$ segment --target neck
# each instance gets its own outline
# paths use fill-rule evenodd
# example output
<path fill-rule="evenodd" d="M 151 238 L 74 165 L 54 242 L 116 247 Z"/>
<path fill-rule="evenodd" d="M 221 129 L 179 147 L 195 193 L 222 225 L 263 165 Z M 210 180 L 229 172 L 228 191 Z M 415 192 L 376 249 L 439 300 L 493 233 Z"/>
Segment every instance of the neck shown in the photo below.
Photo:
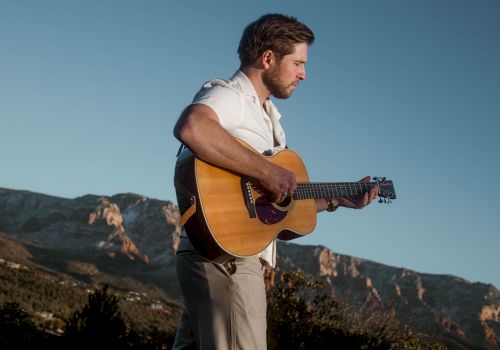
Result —
<path fill-rule="evenodd" d="M 271 95 L 269 91 L 263 82 L 262 77 L 264 70 L 254 66 L 248 66 L 240 69 L 248 78 L 251 82 L 256 92 L 260 102 L 262 106 L 265 100 Z"/>
<path fill-rule="evenodd" d="M 309 199 L 313 198 L 315 199 L 350 196 L 357 196 L 369 191 L 376 183 L 372 182 L 364 183 L 366 182 L 349 182 L 327 183 L 313 183 L 310 182 L 306 183 L 298 183 L 296 193 L 293 195 L 294 199 Z"/>

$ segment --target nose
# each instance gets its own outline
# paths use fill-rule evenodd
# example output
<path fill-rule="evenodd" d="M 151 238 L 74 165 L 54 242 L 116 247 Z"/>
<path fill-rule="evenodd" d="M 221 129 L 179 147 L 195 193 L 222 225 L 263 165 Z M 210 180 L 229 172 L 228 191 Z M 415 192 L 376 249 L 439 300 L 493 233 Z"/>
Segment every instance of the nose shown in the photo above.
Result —
<path fill-rule="evenodd" d="M 298 79 L 301 80 L 305 80 L 306 78 L 306 72 L 305 65 L 302 65 L 302 66 L 297 76 Z"/>

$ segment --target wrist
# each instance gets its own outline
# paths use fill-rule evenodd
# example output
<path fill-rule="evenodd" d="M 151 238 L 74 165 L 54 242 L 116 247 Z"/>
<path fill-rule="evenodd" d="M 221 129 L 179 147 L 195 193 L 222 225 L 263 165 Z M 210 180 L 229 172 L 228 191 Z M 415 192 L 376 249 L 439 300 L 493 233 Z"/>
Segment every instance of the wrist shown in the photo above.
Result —
<path fill-rule="evenodd" d="M 339 205 L 339 201 L 337 199 L 333 198 L 325 198 L 327 205 L 326 211 L 331 212 L 332 212 L 338 209 Z"/>

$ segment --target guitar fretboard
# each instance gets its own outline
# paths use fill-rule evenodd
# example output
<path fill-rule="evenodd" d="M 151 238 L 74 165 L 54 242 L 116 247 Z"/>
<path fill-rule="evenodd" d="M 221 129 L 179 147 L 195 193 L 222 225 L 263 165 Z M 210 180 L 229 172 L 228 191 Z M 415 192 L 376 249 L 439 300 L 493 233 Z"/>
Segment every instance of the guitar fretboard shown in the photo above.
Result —
<path fill-rule="evenodd" d="M 335 197 L 356 196 L 364 193 L 370 191 L 371 188 L 377 184 L 376 182 L 338 182 L 336 183 L 299 183 L 293 197 L 295 200 L 308 199 L 318 199 Z"/>

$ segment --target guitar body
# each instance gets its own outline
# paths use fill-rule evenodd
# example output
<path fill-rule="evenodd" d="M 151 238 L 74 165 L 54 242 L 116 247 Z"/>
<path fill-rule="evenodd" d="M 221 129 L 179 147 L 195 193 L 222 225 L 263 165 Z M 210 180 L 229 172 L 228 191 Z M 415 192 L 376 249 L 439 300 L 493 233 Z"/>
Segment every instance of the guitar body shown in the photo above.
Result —
<path fill-rule="evenodd" d="M 316 207 L 314 199 L 296 200 L 290 198 L 281 205 L 270 202 L 269 196 L 262 187 L 237 173 L 213 165 L 197 158 L 187 149 L 176 163 L 175 183 L 180 212 L 184 213 L 196 201 L 196 213 L 185 223 L 185 229 L 195 249 L 207 259 L 221 263 L 235 257 L 247 257 L 260 253 L 276 238 L 288 240 L 311 233 L 316 226 Z M 284 150 L 274 155 L 265 158 L 269 161 L 294 172 L 297 182 L 310 182 L 302 159 L 292 150 Z"/>

